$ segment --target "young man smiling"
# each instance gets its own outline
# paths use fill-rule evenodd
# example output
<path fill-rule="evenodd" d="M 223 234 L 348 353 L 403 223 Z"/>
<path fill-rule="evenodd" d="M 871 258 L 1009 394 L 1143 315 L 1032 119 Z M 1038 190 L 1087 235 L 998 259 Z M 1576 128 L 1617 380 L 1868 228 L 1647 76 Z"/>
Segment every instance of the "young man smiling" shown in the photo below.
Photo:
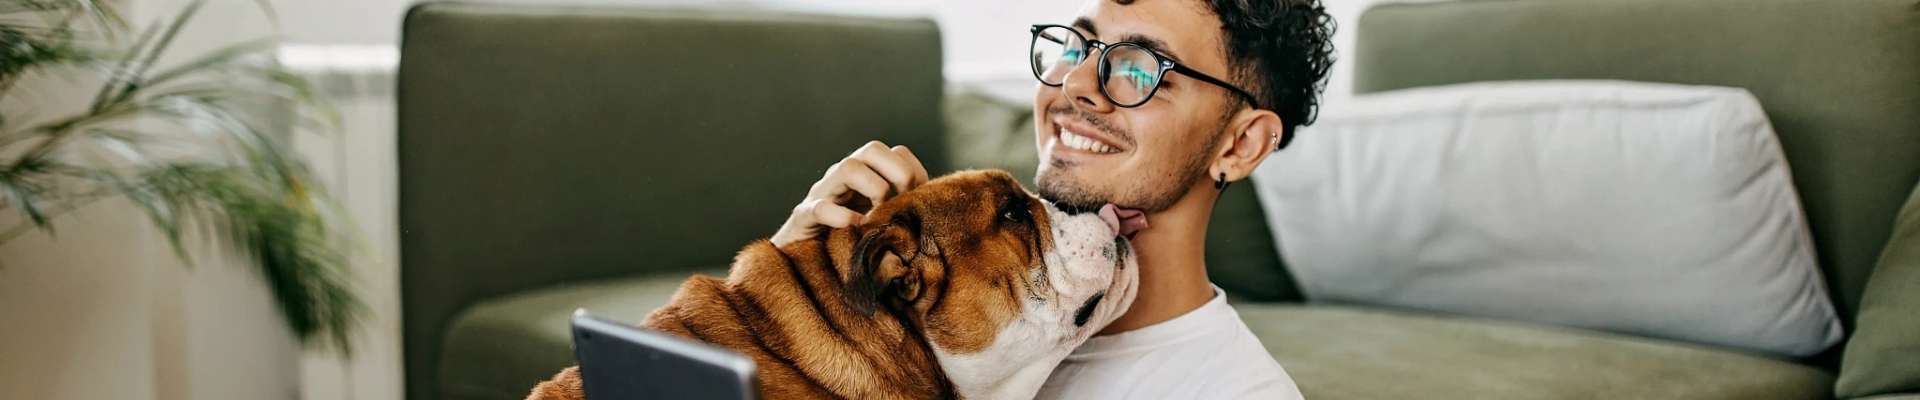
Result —
<path fill-rule="evenodd" d="M 1089 211 L 1110 203 L 1120 207 L 1141 267 L 1139 295 L 1131 310 L 1077 350 L 1053 372 L 1039 395 L 1044 398 L 1300 398 L 1297 388 L 1207 278 L 1204 262 L 1205 231 L 1219 191 L 1231 182 L 1246 178 L 1266 157 L 1289 142 L 1296 127 L 1310 123 L 1332 59 L 1332 21 L 1317 0 L 1092 0 L 1069 25 L 1034 25 L 1031 62 L 1038 84 L 1034 102 L 1036 145 L 1040 147 L 1036 182 L 1042 197 Z M 772 239 L 777 246 L 860 221 L 864 207 L 927 181 L 927 171 L 907 148 L 872 141 L 830 168 Z"/>

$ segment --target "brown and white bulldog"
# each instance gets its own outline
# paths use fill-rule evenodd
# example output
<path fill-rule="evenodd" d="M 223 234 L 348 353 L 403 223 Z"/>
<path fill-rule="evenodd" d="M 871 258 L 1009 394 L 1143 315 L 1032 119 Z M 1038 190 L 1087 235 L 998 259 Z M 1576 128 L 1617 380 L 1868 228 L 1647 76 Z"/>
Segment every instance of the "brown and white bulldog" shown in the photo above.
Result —
<path fill-rule="evenodd" d="M 1137 265 L 1111 208 L 1070 212 L 1026 192 L 1013 177 L 1002 171 L 964 171 L 936 179 L 874 207 L 862 226 L 832 230 L 821 238 L 795 242 L 778 249 L 764 239 L 750 244 L 739 253 L 726 280 L 696 275 L 683 285 L 668 304 L 648 315 L 642 326 L 723 346 L 751 357 L 759 367 L 758 391 L 761 398 L 914 398 L 1023 399 L 1034 396 L 1054 367 L 1076 347 L 1127 310 L 1136 295 Z M 576 366 L 535 387 L 529 399 L 584 399 Z"/>

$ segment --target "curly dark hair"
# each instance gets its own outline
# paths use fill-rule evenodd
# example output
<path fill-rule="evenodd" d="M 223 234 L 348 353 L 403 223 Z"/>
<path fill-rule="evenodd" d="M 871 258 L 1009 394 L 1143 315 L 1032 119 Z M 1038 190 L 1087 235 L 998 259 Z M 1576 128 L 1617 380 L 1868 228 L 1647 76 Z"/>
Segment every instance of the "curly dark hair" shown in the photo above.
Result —
<path fill-rule="evenodd" d="M 1285 127 L 1284 135 L 1277 149 L 1286 147 L 1294 138 L 1297 127 L 1312 124 L 1317 115 L 1320 94 L 1323 90 L 1335 59 L 1333 40 L 1335 22 L 1318 0 L 1208 0 L 1208 5 L 1221 21 L 1228 63 L 1235 80 L 1242 84 L 1282 119 Z"/>
<path fill-rule="evenodd" d="M 1335 51 L 1332 38 L 1336 25 L 1319 0 L 1205 0 L 1210 9 L 1220 18 L 1228 64 L 1234 81 L 1254 94 L 1258 101 L 1276 113 L 1283 121 L 1285 132 L 1277 149 L 1286 147 L 1294 138 L 1297 127 L 1312 124 L 1317 115 L 1319 99 L 1335 59 Z M 1235 96 L 1235 109 L 1245 101 Z M 1130 4 L 1135 0 L 1113 0 L 1120 4 Z"/>

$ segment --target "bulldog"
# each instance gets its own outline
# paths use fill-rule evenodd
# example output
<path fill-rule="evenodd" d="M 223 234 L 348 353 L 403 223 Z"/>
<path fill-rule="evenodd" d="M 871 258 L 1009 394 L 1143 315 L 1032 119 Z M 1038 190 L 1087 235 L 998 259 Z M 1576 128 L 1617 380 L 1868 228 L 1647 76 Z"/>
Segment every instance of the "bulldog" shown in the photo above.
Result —
<path fill-rule="evenodd" d="M 1003 171 L 963 171 L 939 178 L 878 205 L 867 214 L 866 223 L 777 248 L 763 239 L 740 250 L 725 280 L 696 275 L 682 285 L 669 303 L 648 315 L 641 326 L 722 346 L 750 357 L 758 366 L 757 394 L 762 398 L 912 398 L 1023 399 L 1033 397 L 1052 371 L 1072 350 L 1127 310 L 1137 290 L 1137 265 L 1111 204 L 1097 210 L 1058 206 L 1029 193 Z M 584 399 L 577 367 L 569 367 L 533 389 L 529 400 Z"/>

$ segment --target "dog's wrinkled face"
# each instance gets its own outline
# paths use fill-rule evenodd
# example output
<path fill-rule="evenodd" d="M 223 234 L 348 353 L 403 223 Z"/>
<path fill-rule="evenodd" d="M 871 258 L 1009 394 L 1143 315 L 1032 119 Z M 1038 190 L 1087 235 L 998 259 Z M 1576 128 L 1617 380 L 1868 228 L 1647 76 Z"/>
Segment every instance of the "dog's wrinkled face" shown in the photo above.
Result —
<path fill-rule="evenodd" d="M 871 211 L 853 253 L 847 274 L 847 300 L 858 310 L 895 312 L 925 335 L 949 378 L 966 398 L 1032 395 L 1049 371 L 1074 348 L 1125 312 L 1136 294 L 1137 268 L 1131 248 L 1114 224 L 1093 212 L 1068 213 L 1025 191 L 1014 178 L 1002 171 L 967 171 L 938 178 Z"/>

